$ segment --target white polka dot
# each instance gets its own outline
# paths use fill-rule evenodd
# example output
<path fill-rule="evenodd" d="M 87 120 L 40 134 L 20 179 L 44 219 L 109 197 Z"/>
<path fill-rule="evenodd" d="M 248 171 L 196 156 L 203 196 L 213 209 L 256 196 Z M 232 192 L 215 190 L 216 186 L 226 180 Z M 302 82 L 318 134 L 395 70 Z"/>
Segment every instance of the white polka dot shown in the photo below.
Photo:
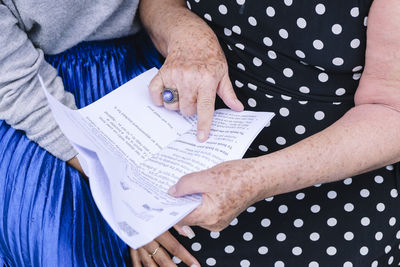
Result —
<path fill-rule="evenodd" d="M 193 0 L 197 3 L 199 3 L 200 0 Z"/>
<path fill-rule="evenodd" d="M 247 211 L 248 213 L 252 213 L 257 209 L 253 206 L 251 206 L 247 208 Z"/>
<path fill-rule="evenodd" d="M 296 228 L 299 228 L 303 226 L 304 224 L 303 220 L 301 219 L 295 219 L 293 223 Z"/>
<path fill-rule="evenodd" d="M 299 18 L 298 18 L 296 22 L 298 27 L 302 29 L 304 29 L 307 25 L 307 23 L 305 19 L 301 17 Z"/>
<path fill-rule="evenodd" d="M 259 147 L 259 151 L 260 150 L 264 152 L 267 152 L 268 150 L 268 148 L 264 145 L 259 145 L 258 149 Z"/>
<path fill-rule="evenodd" d="M 267 53 L 269 58 L 272 59 L 276 59 L 277 57 L 276 53 L 274 51 L 270 50 L 269 49 L 268 53 Z"/>
<path fill-rule="evenodd" d="M 344 206 L 344 210 L 347 212 L 352 212 L 354 209 L 354 205 L 351 203 L 346 203 Z"/>
<path fill-rule="evenodd" d="M 315 241 L 319 240 L 320 236 L 318 233 L 314 232 L 310 234 L 310 240 Z"/>
<path fill-rule="evenodd" d="M 392 171 L 394 169 L 393 165 L 390 165 L 386 166 L 386 168 L 387 170 Z"/>
<path fill-rule="evenodd" d="M 249 24 L 253 26 L 256 26 L 257 24 L 257 23 L 256 19 L 252 16 L 251 15 L 248 19 Z"/>
<path fill-rule="evenodd" d="M 245 2 L 245 0 L 236 0 L 236 1 L 239 5 L 243 5 Z"/>
<path fill-rule="evenodd" d="M 285 68 L 283 71 L 284 76 L 288 77 L 289 78 L 293 76 L 293 70 L 289 68 Z"/>
<path fill-rule="evenodd" d="M 342 26 L 339 24 L 335 24 L 331 27 L 333 28 L 331 29 L 333 33 L 337 35 L 341 33 L 342 31 Z"/>
<path fill-rule="evenodd" d="M 211 14 L 206 13 L 205 15 L 204 13 L 204 18 L 209 21 L 212 21 L 212 19 L 210 15 Z"/>
<path fill-rule="evenodd" d="M 302 250 L 301 247 L 296 246 L 296 248 L 295 246 L 292 250 L 293 255 L 298 256 L 302 254 Z"/>
<path fill-rule="evenodd" d="M 232 31 L 235 32 L 235 33 L 240 35 L 241 33 L 241 28 L 238 26 L 236 25 L 232 27 Z"/>
<path fill-rule="evenodd" d="M 191 5 L 189 1 L 186 1 L 186 2 L 188 9 L 190 9 L 191 11 L 191 8 L 192 10 Z"/>
<path fill-rule="evenodd" d="M 378 241 L 382 240 L 383 237 L 383 233 L 381 232 L 377 232 L 375 235 L 375 239 Z"/>
<path fill-rule="evenodd" d="M 270 202 L 275 198 L 273 197 L 268 197 L 270 198 L 266 198 L 265 201 Z"/>
<path fill-rule="evenodd" d="M 263 220 L 262 218 L 261 225 L 264 227 L 268 227 L 272 224 L 271 223 L 270 219 L 266 218 L 264 218 Z"/>
<path fill-rule="evenodd" d="M 394 226 L 395 225 L 397 220 L 396 219 L 395 217 L 391 217 L 389 220 L 389 224 L 390 226 Z"/>
<path fill-rule="evenodd" d="M 354 238 L 354 234 L 351 232 L 346 232 L 344 235 L 345 240 L 350 241 Z"/>
<path fill-rule="evenodd" d="M 364 246 L 360 248 L 360 254 L 364 256 L 367 255 L 369 250 L 368 247 Z"/>
<path fill-rule="evenodd" d="M 388 265 L 391 266 L 392 266 L 393 260 L 394 262 L 394 258 L 395 257 L 391 256 L 388 261 Z"/>
<path fill-rule="evenodd" d="M 201 250 L 201 246 L 202 247 L 200 243 L 196 242 L 194 243 L 193 243 L 191 247 L 193 251 L 197 251 Z"/>
<path fill-rule="evenodd" d="M 281 116 L 286 117 L 288 116 L 290 112 L 289 111 L 287 108 L 284 107 L 280 109 L 279 112 Z"/>
<path fill-rule="evenodd" d="M 331 227 L 335 226 L 337 223 L 337 222 L 336 218 L 332 218 L 334 217 L 330 218 L 327 220 L 327 225 Z"/>
<path fill-rule="evenodd" d="M 268 37 L 264 37 L 263 39 L 263 43 L 267 46 L 272 46 L 273 44 L 273 43 L 272 39 Z"/>
<path fill-rule="evenodd" d="M 274 264 L 274 267 L 284 267 L 285 266 L 284 262 L 280 261 L 276 261 Z"/>
<path fill-rule="evenodd" d="M 316 13 L 320 15 L 324 14 L 326 9 L 325 10 L 325 6 L 324 5 L 320 3 L 321 4 L 317 4 L 315 8 Z"/>
<path fill-rule="evenodd" d="M 278 137 L 277 136 L 276 141 L 279 145 L 285 145 L 286 143 L 286 139 L 283 137 Z"/>
<path fill-rule="evenodd" d="M 325 116 L 324 112 L 320 111 L 316 111 L 318 112 L 315 112 L 314 117 L 316 120 L 323 120 Z"/>
<path fill-rule="evenodd" d="M 378 203 L 376 206 L 377 211 L 382 212 L 385 210 L 385 205 L 382 203 Z"/>
<path fill-rule="evenodd" d="M 257 104 L 256 100 L 252 98 L 249 98 L 248 101 L 248 105 L 251 107 L 255 107 Z"/>
<path fill-rule="evenodd" d="M 220 5 L 218 9 L 220 13 L 224 15 L 227 14 L 228 11 L 226 6 L 224 5 Z"/>
<path fill-rule="evenodd" d="M 268 8 L 267 6 L 266 13 L 269 17 L 273 17 L 275 14 L 275 9 L 273 7 L 269 6 Z"/>
<path fill-rule="evenodd" d="M 338 88 L 335 92 L 336 95 L 341 96 L 345 94 L 346 92 L 347 91 L 343 88 Z"/>
<path fill-rule="evenodd" d="M 328 247 L 326 251 L 328 255 L 332 256 L 336 254 L 337 253 L 337 249 L 333 246 L 329 246 L 331 247 Z"/>
<path fill-rule="evenodd" d="M 283 100 L 287 100 L 287 101 L 292 99 L 292 97 L 285 95 L 281 95 L 281 97 Z"/>
<path fill-rule="evenodd" d="M 325 73 L 320 73 L 318 76 L 318 80 L 321 82 L 327 82 L 329 78 L 329 76 Z"/>
<path fill-rule="evenodd" d="M 313 261 L 309 263 L 308 267 L 319 267 L 319 263 L 315 261 Z"/>
<path fill-rule="evenodd" d="M 366 26 L 367 26 L 368 22 L 368 16 L 367 16 L 365 17 L 364 18 L 363 25 Z"/>
<path fill-rule="evenodd" d="M 357 72 L 361 70 L 362 70 L 363 66 L 357 66 L 353 68 L 352 71 L 353 72 Z"/>
<path fill-rule="evenodd" d="M 319 50 L 323 49 L 324 45 L 322 41 L 317 39 L 318 40 L 314 40 L 313 43 L 313 47 L 318 50 Z"/>
<path fill-rule="evenodd" d="M 231 245 L 229 245 L 225 247 L 224 251 L 229 254 L 234 252 L 235 248 Z"/>
<path fill-rule="evenodd" d="M 268 82 L 274 84 L 276 83 L 274 79 L 270 77 L 269 77 L 265 80 Z"/>
<path fill-rule="evenodd" d="M 349 261 L 348 261 L 344 263 L 343 266 L 344 267 L 353 267 L 353 264 Z"/>
<path fill-rule="evenodd" d="M 378 261 L 376 260 L 372 262 L 371 267 L 378 267 Z"/>
<path fill-rule="evenodd" d="M 284 39 L 287 39 L 288 38 L 288 34 L 287 30 L 283 29 L 280 29 L 279 32 L 280 37 Z"/>
<path fill-rule="evenodd" d="M 231 221 L 230 225 L 233 226 L 237 225 L 238 224 L 238 220 L 239 219 L 235 218 Z"/>
<path fill-rule="evenodd" d="M 243 260 L 240 262 L 240 266 L 243 267 L 249 267 L 250 266 L 250 262 L 247 260 Z"/>
<path fill-rule="evenodd" d="M 385 248 L 385 253 L 388 254 L 391 250 L 391 246 L 389 245 L 388 244 Z"/>
<path fill-rule="evenodd" d="M 347 178 L 342 182 L 346 185 L 350 185 L 352 182 L 352 178 Z"/>
<path fill-rule="evenodd" d="M 245 241 L 249 241 L 252 240 L 253 236 L 254 235 L 250 232 L 246 232 L 243 234 L 243 238 Z"/>
<path fill-rule="evenodd" d="M 240 43 L 236 43 L 235 46 L 240 49 L 243 50 L 244 50 L 245 46 L 244 45 Z"/>
<path fill-rule="evenodd" d="M 287 213 L 288 209 L 289 208 L 285 205 L 281 205 L 278 207 L 278 211 L 283 214 L 286 213 Z"/>
<path fill-rule="evenodd" d="M 355 7 L 351 9 L 350 12 L 351 16 L 354 17 L 358 17 L 359 15 L 359 8 L 357 7 Z"/>
<path fill-rule="evenodd" d="M 311 206 L 310 210 L 312 211 L 310 212 L 317 213 L 320 211 L 320 206 L 318 205 L 314 205 L 312 206 Z"/>
<path fill-rule="evenodd" d="M 396 189 L 392 189 L 390 192 L 391 197 L 396 198 L 398 197 L 398 190 Z"/>
<path fill-rule="evenodd" d="M 361 220 L 361 225 L 366 226 L 368 226 L 370 223 L 370 219 L 367 217 L 363 217 Z"/>
<path fill-rule="evenodd" d="M 332 62 L 335 66 L 339 66 L 343 65 L 344 61 L 342 58 L 337 57 L 333 59 Z"/>
<path fill-rule="evenodd" d="M 330 191 L 327 193 L 327 197 L 330 199 L 335 199 L 337 197 L 337 193 L 334 191 Z"/>
<path fill-rule="evenodd" d="M 210 232 L 210 237 L 214 239 L 215 239 L 219 238 L 220 234 L 220 232 Z"/>
<path fill-rule="evenodd" d="M 354 73 L 352 77 L 354 80 L 359 80 L 361 77 L 361 73 Z"/>
<path fill-rule="evenodd" d="M 258 67 L 262 65 L 262 63 L 261 59 L 260 59 L 256 57 L 254 57 L 253 60 L 253 64 Z"/>
<path fill-rule="evenodd" d="M 229 44 L 227 44 L 228 49 L 231 51 L 233 50 Z"/>
<path fill-rule="evenodd" d="M 217 261 L 213 258 L 209 258 L 206 260 L 206 264 L 210 266 L 215 266 L 216 262 Z"/>
<path fill-rule="evenodd" d="M 231 36 L 232 35 L 232 31 L 230 29 L 224 28 L 224 34 L 227 36 Z"/>
<path fill-rule="evenodd" d="M 285 5 L 287 6 L 291 6 L 293 2 L 293 0 L 284 0 Z"/>
<path fill-rule="evenodd" d="M 379 184 L 383 183 L 384 180 L 382 176 L 378 175 L 374 177 L 375 182 Z"/>
<path fill-rule="evenodd" d="M 237 69 L 238 68 L 242 70 L 245 71 L 245 67 L 242 63 L 238 63 L 237 65 Z"/>
<path fill-rule="evenodd" d="M 243 83 L 242 83 L 239 81 L 235 80 L 235 85 L 240 88 L 243 87 Z"/>
<path fill-rule="evenodd" d="M 351 48 L 356 49 L 354 48 L 358 48 L 360 44 L 360 40 L 356 38 L 357 39 L 353 39 L 350 43 Z"/>
<path fill-rule="evenodd" d="M 305 56 L 304 52 L 303 52 L 300 50 L 296 50 L 295 52 L 298 57 L 301 58 L 305 58 Z"/>
<path fill-rule="evenodd" d="M 278 233 L 276 237 L 277 240 L 281 242 L 285 240 L 286 240 L 286 235 L 283 233 Z"/>
<path fill-rule="evenodd" d="M 268 253 L 268 248 L 266 246 L 262 246 L 258 249 L 258 253 L 262 255 L 266 255 L 264 254 Z"/>
<path fill-rule="evenodd" d="M 182 262 L 181 259 L 177 258 L 179 257 L 173 256 L 172 261 L 176 264 L 178 264 Z"/>
<path fill-rule="evenodd" d="M 295 132 L 298 134 L 304 134 L 306 129 L 305 128 L 303 125 L 297 125 L 295 128 Z"/>
<path fill-rule="evenodd" d="M 300 200 L 304 199 L 305 195 L 304 193 L 299 193 L 296 195 L 296 199 Z"/>

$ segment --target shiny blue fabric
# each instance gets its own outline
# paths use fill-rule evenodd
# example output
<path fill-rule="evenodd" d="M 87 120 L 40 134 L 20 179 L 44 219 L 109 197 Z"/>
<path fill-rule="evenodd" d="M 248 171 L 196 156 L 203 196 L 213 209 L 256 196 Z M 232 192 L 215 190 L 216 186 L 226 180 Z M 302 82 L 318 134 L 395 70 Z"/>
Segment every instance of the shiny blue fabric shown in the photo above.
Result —
<path fill-rule="evenodd" d="M 25 266 L 125 266 L 130 265 L 129 253 L 125 244 L 117 237 L 104 220 L 95 205 L 86 182 L 79 173 L 26 138 L 23 132 L 15 130 L 0 120 L 0 266 L 20 267 Z M 61 54 L 45 57 L 58 71 L 64 82 L 66 90 L 74 93 L 78 107 L 88 105 L 137 75 L 154 66 L 160 67 L 159 57 L 150 40 L 143 32 L 131 37 L 108 41 L 83 43 Z"/>

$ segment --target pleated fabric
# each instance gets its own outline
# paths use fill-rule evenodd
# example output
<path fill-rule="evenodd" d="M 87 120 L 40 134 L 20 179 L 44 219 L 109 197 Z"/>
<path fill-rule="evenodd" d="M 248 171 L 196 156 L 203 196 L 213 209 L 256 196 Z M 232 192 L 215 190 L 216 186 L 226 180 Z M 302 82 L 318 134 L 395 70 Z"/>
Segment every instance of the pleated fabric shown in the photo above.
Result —
<path fill-rule="evenodd" d="M 78 172 L 44 150 L 35 143 L 27 139 L 23 132 L 13 129 L 3 121 L 0 121 L 0 266 L 18 267 L 27 266 L 130 266 L 130 259 L 127 247 L 115 234 L 102 217 L 94 203 L 87 183 Z M 74 94 L 78 107 L 83 107 L 98 99 L 151 67 L 161 67 L 159 56 L 147 35 L 142 32 L 127 38 L 97 42 L 87 42 L 80 44 L 61 54 L 53 56 L 46 56 L 47 61 L 57 69 L 64 82 L 66 90 Z"/>

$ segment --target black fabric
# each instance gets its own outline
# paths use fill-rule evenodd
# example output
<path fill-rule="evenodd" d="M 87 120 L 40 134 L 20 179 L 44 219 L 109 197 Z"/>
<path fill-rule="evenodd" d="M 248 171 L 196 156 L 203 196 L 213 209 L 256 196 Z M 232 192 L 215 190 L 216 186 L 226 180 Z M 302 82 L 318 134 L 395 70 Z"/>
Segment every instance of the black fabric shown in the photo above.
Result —
<path fill-rule="evenodd" d="M 275 112 L 276 116 L 252 144 L 246 156 L 257 156 L 276 151 L 293 144 L 329 126 L 355 105 L 353 99 L 363 69 L 366 40 L 367 17 L 372 0 L 339 0 L 335 1 L 319 0 L 231 0 L 217 1 L 191 0 L 186 2 L 190 9 L 205 20 L 215 31 L 228 60 L 230 76 L 238 96 L 248 110 L 262 110 Z M 233 221 L 229 227 L 220 233 L 212 233 L 196 227 L 196 238 L 192 240 L 178 237 L 200 261 L 203 266 L 311 266 L 390 266 L 399 264 L 400 214 L 398 194 L 399 164 L 394 164 L 381 169 L 333 183 L 318 185 L 295 192 L 273 197 L 255 204 Z"/>

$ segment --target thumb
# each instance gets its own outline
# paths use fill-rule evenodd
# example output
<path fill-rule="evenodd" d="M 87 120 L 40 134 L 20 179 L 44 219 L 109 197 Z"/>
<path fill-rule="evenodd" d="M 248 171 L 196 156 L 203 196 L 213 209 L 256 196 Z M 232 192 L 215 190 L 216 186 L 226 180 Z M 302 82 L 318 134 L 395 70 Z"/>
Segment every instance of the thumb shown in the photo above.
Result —
<path fill-rule="evenodd" d="M 218 95 L 228 107 L 235 111 L 243 111 L 244 107 L 237 97 L 233 89 L 231 82 L 229 78 L 228 73 L 226 73 L 223 77 L 218 86 L 217 93 Z"/>
<path fill-rule="evenodd" d="M 171 196 L 176 197 L 181 197 L 187 195 L 198 193 L 202 193 L 206 192 L 206 186 L 204 182 L 201 178 L 200 172 L 195 172 L 197 173 L 192 173 L 184 176 L 173 186 L 168 190 L 168 192 Z"/>

